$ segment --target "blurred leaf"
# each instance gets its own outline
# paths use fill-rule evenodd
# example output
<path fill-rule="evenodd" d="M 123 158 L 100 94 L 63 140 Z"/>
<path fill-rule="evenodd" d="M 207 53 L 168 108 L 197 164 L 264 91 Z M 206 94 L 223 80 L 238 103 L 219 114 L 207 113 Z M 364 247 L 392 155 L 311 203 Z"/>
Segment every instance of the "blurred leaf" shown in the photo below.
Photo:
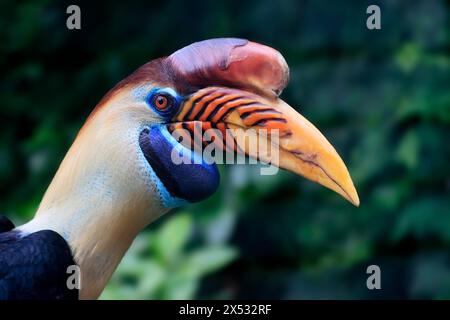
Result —
<path fill-rule="evenodd" d="M 143 271 L 139 279 L 139 283 L 137 287 L 137 294 L 141 295 L 143 299 L 154 296 L 159 288 L 163 285 L 166 278 L 167 270 L 164 270 L 164 267 L 155 262 L 151 260 L 144 262 L 140 262 Z"/>
<path fill-rule="evenodd" d="M 156 237 L 153 240 L 156 253 L 165 261 L 171 261 L 181 254 L 182 249 L 186 244 L 192 231 L 192 219 L 190 215 L 183 213 L 178 213 L 177 215 L 173 215 L 162 227 L 158 232 Z"/>
<path fill-rule="evenodd" d="M 428 198 L 422 198 L 412 202 L 406 206 L 402 213 L 394 231 L 393 237 L 396 241 L 409 235 L 413 235 L 419 239 L 439 239 L 448 243 L 450 243 L 450 200 L 436 197 L 432 197 Z"/>
<path fill-rule="evenodd" d="M 199 277 L 208 274 L 217 270 L 228 264 L 232 261 L 237 257 L 237 253 L 234 249 L 227 247 L 219 246 L 214 247 L 207 247 L 197 250 L 193 252 L 182 261 L 180 267 L 180 271 L 184 276 L 195 277 Z"/>
<path fill-rule="evenodd" d="M 420 146 L 419 138 L 415 131 L 410 131 L 403 137 L 398 148 L 397 153 L 397 159 L 409 169 L 411 170 L 417 167 L 418 162 L 419 158 Z"/>
<path fill-rule="evenodd" d="M 401 47 L 397 54 L 396 58 L 397 62 L 402 69 L 407 72 L 409 72 L 413 70 L 416 66 L 420 60 L 421 55 L 421 51 L 419 45 L 416 43 L 408 43 Z"/>
<path fill-rule="evenodd" d="M 199 278 L 188 278 L 190 277 L 184 278 L 185 277 L 180 278 L 175 276 L 176 277 L 171 277 L 167 280 L 165 291 L 164 289 L 162 298 L 167 299 L 193 299 L 197 290 L 199 282 Z"/>

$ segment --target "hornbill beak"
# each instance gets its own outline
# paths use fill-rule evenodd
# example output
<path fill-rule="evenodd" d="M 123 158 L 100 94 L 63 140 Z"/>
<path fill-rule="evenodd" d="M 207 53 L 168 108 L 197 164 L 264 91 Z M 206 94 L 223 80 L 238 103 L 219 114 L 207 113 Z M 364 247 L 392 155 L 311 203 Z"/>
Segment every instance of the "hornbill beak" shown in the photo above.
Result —
<path fill-rule="evenodd" d="M 284 59 L 278 51 L 266 46 L 238 39 L 229 39 L 230 43 L 225 43 L 223 38 L 216 43 L 201 42 L 182 49 L 168 58 L 184 78 L 188 78 L 190 84 L 201 88 L 187 95 L 179 111 L 169 126 L 170 131 L 177 129 L 187 129 L 192 135 L 212 128 L 220 131 L 223 137 L 227 137 L 227 132 L 232 135 L 232 144 L 228 138 L 219 141 L 214 139 L 215 143 L 230 151 L 244 154 L 275 166 L 286 169 L 334 190 L 356 206 L 360 205 L 358 195 L 346 166 L 334 148 L 317 128 L 294 109 L 278 97 L 288 81 L 288 68 Z M 271 151 L 261 152 L 264 143 L 270 145 Z M 243 135 L 236 132 L 248 133 Z M 190 66 L 187 70 L 184 65 Z"/>

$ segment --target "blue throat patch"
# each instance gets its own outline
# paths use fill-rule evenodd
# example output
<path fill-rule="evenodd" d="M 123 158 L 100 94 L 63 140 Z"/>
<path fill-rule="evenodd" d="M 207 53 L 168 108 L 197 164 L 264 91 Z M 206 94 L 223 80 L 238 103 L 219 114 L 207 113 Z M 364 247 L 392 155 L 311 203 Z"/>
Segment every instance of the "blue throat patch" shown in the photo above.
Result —
<path fill-rule="evenodd" d="M 139 144 L 146 159 L 155 173 L 159 181 L 157 181 L 162 198 L 163 204 L 167 207 L 175 207 L 183 204 L 184 200 L 190 203 L 200 201 L 209 197 L 216 191 L 219 185 L 220 177 L 216 164 L 207 164 L 200 155 L 181 145 L 168 131 L 166 125 L 155 125 L 149 128 L 145 128 L 140 134 L 139 139 Z M 173 154 L 178 155 L 178 159 L 184 158 L 190 161 L 173 161 Z"/>

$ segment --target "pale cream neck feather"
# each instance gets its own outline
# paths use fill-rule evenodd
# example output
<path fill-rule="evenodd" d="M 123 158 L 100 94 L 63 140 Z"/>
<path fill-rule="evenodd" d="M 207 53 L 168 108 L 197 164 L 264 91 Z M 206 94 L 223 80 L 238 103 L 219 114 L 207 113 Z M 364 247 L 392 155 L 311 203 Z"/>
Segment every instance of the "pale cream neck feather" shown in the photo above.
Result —
<path fill-rule="evenodd" d="M 125 253 L 139 231 L 149 223 L 167 211 L 161 204 L 153 179 L 152 171 L 145 159 L 138 144 L 139 131 L 152 119 L 146 119 L 149 113 L 144 105 L 130 104 L 125 97 L 116 97 L 114 105 L 101 108 L 84 126 L 66 155 L 45 195 L 33 220 L 17 229 L 25 233 L 46 229 L 54 230 L 64 237 L 72 249 L 76 263 L 81 267 L 81 282 L 80 299 L 94 299 L 99 296 Z"/>

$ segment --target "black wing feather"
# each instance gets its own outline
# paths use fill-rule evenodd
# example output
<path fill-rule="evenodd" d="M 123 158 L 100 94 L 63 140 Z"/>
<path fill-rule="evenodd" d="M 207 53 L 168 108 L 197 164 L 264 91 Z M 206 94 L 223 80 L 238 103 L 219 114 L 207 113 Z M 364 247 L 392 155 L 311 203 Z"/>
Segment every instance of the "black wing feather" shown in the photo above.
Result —
<path fill-rule="evenodd" d="M 65 240 L 56 232 L 49 230 L 45 230 L 22 236 L 19 231 L 11 231 L 0 233 L 0 300 L 11 299 L 78 299 L 78 290 L 67 288 L 67 278 L 72 274 L 67 274 L 67 268 L 71 265 L 75 265 L 70 248 Z"/>

